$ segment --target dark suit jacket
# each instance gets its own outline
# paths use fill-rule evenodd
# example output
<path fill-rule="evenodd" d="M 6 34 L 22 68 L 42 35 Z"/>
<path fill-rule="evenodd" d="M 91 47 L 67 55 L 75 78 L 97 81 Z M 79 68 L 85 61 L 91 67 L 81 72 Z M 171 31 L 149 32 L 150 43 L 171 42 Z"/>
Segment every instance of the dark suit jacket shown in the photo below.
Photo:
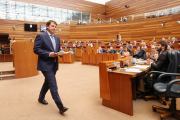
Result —
<path fill-rule="evenodd" d="M 178 41 L 176 39 L 174 42 L 172 40 L 171 43 L 178 43 Z"/>
<path fill-rule="evenodd" d="M 167 72 L 168 64 L 169 66 L 168 52 L 167 51 L 163 51 L 159 56 L 156 62 L 151 64 L 151 68 L 155 71 L 158 71 Z"/>
<path fill-rule="evenodd" d="M 122 55 L 125 50 L 120 51 L 119 49 L 118 53 Z"/>
<path fill-rule="evenodd" d="M 133 57 L 142 58 L 143 58 L 143 54 L 144 54 L 143 50 L 141 49 L 138 53 L 133 56 Z"/>
<path fill-rule="evenodd" d="M 58 57 L 52 58 L 54 57 L 49 57 L 50 53 L 50 52 L 54 52 L 56 53 L 60 51 L 60 38 L 58 36 L 54 35 L 54 37 L 56 44 L 56 50 L 54 50 L 54 48 L 50 38 L 47 32 L 43 32 L 45 33 L 41 33 L 37 35 L 35 40 L 34 47 L 34 54 L 35 52 L 38 56 L 38 61 L 37 70 L 44 71 L 49 71 L 53 69 L 54 70 L 58 70 Z M 54 59 L 56 59 L 56 63 L 54 63 Z M 54 64 L 56 64 L 55 66 L 54 68 Z"/>
<path fill-rule="evenodd" d="M 107 53 L 111 53 L 116 54 L 116 51 L 115 50 L 111 50 Z"/>
<path fill-rule="evenodd" d="M 168 52 L 167 51 L 163 51 L 159 56 L 156 62 L 151 64 L 151 68 L 154 72 L 155 71 L 167 72 L 168 67 L 169 65 Z M 157 81 L 157 77 L 158 79 L 159 74 L 153 74 L 153 79 L 155 84 Z M 165 77 L 164 80 L 166 79 Z"/>
<path fill-rule="evenodd" d="M 1 48 L 1 54 L 4 54 L 4 48 Z"/>

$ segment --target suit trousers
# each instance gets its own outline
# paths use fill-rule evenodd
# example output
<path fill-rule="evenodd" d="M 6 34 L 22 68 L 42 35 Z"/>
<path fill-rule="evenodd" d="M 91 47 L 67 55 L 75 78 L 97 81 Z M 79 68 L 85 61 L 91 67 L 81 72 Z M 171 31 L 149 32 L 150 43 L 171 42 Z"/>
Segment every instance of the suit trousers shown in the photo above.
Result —
<path fill-rule="evenodd" d="M 56 70 L 52 70 L 50 71 L 41 71 L 43 74 L 45 78 L 45 80 L 40 93 L 39 98 L 39 99 L 44 100 L 46 94 L 49 89 L 50 89 L 50 90 L 52 97 L 56 104 L 59 109 L 63 107 L 63 104 L 59 96 L 57 84 L 55 76 L 56 72 Z"/>

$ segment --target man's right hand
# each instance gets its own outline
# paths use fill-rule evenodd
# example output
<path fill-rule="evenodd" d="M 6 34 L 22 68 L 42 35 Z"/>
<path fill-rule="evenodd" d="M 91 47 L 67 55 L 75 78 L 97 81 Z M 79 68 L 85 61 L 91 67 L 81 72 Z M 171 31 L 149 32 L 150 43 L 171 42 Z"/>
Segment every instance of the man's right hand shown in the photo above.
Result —
<path fill-rule="evenodd" d="M 58 53 L 51 52 L 50 55 L 50 57 L 57 57 L 58 55 Z"/>

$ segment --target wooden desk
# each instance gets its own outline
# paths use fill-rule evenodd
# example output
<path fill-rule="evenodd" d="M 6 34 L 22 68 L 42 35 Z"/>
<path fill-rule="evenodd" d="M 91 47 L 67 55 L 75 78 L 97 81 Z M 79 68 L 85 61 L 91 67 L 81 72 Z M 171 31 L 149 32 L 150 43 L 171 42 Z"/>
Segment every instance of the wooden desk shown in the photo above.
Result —
<path fill-rule="evenodd" d="M 82 48 L 79 48 L 75 49 L 75 60 L 78 61 L 82 61 L 82 55 L 83 51 Z"/>
<path fill-rule="evenodd" d="M 109 53 L 102 53 L 103 59 L 103 61 L 109 61 Z"/>
<path fill-rule="evenodd" d="M 96 57 L 96 53 L 91 53 L 89 54 L 90 62 L 88 62 L 92 65 L 96 65 L 97 61 Z"/>
<path fill-rule="evenodd" d="M 100 62 L 99 66 L 100 90 L 100 98 L 102 98 L 102 105 L 106 106 L 119 111 L 127 114 L 132 116 L 133 114 L 133 104 L 132 100 L 136 100 L 136 77 L 144 74 L 148 71 L 146 70 L 142 71 L 144 72 L 138 73 L 131 73 L 125 72 L 119 69 L 120 70 L 110 71 L 112 72 L 107 71 L 108 68 L 113 67 L 114 67 L 114 62 L 121 62 L 131 58 L 129 57 L 130 58 L 125 57 L 127 58 L 121 58 L 121 60 L 107 61 Z"/>
<path fill-rule="evenodd" d="M 82 54 L 82 64 L 89 64 L 90 59 L 89 58 L 89 53 L 85 52 L 83 53 Z"/>
<path fill-rule="evenodd" d="M 95 64 L 99 65 L 99 62 L 103 61 L 103 54 L 101 53 L 96 53 L 96 61 L 97 63 Z"/>
<path fill-rule="evenodd" d="M 13 55 L 11 54 L 1 54 L 0 57 L 0 62 L 13 62 Z"/>
<path fill-rule="evenodd" d="M 70 53 L 66 54 L 64 54 L 62 58 L 63 63 L 74 63 L 74 55 Z"/>

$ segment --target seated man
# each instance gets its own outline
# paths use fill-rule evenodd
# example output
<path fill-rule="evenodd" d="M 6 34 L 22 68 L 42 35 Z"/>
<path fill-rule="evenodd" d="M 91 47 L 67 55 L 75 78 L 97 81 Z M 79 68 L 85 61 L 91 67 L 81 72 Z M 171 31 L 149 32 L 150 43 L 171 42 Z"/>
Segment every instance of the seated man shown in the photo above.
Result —
<path fill-rule="evenodd" d="M 178 43 L 178 41 L 174 39 L 176 38 L 174 37 L 172 37 L 171 43 Z"/>
<path fill-rule="evenodd" d="M 134 47 L 130 42 L 129 47 L 130 48 L 134 48 Z"/>
<path fill-rule="evenodd" d="M 155 62 L 151 60 L 147 60 L 146 63 L 149 64 L 150 64 L 152 70 L 155 71 L 167 72 L 167 70 L 169 63 L 167 48 L 168 45 L 166 41 L 161 41 L 157 42 L 157 50 L 159 53 L 159 57 L 158 54 L 156 54 L 154 55 L 155 59 Z M 138 90 L 142 92 L 141 93 L 140 95 L 142 99 L 144 96 L 145 89 L 144 88 L 144 81 L 148 80 L 147 79 L 145 74 L 144 76 L 140 76 L 138 79 L 139 81 L 138 86 Z M 158 82 L 156 81 L 159 75 L 157 74 L 153 74 L 153 77 L 152 75 L 154 82 L 154 83 Z M 143 81 L 143 77 L 145 77 L 144 79 Z"/>
<path fill-rule="evenodd" d="M 133 55 L 133 57 L 138 59 L 143 58 L 143 54 L 144 54 L 143 50 L 142 50 L 140 45 L 139 47 L 138 45 L 137 50 L 133 51 L 136 53 Z"/>
<path fill-rule="evenodd" d="M 121 46 L 118 52 L 119 55 L 120 53 L 122 57 L 124 51 L 122 46 Z"/>
<path fill-rule="evenodd" d="M 112 47 L 111 46 L 108 52 L 109 53 L 111 53 L 116 54 L 116 50 L 112 49 L 114 48 Z"/>

